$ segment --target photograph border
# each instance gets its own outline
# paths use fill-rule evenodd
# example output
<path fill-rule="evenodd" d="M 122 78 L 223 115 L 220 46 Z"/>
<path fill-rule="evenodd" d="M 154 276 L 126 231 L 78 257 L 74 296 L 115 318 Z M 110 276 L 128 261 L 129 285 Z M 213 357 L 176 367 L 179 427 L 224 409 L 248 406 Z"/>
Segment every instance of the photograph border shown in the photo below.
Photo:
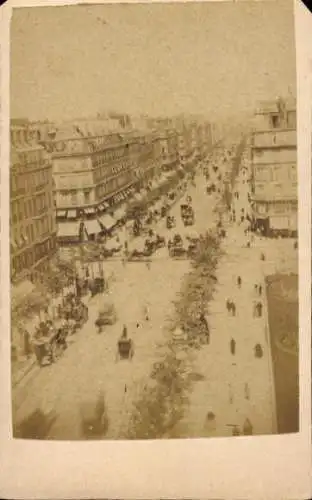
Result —
<path fill-rule="evenodd" d="M 295 0 L 297 75 L 299 215 L 299 292 L 300 398 L 300 432 L 296 434 L 253 437 L 144 441 L 57 442 L 18 440 L 12 439 L 10 375 L 10 323 L 9 208 L 9 22 L 13 7 L 55 5 L 74 5 L 78 3 L 120 3 L 110 2 L 19 1 L 9 2 L 2 8 L 0 37 L 1 45 L 1 205 L 1 311 L 2 333 L 0 343 L 0 372 L 1 388 L 0 423 L 0 496 L 6 498 L 37 499 L 90 498 L 121 498 L 125 499 L 170 498 L 262 498 L 266 500 L 280 498 L 307 498 L 311 491 L 311 257 L 311 138 L 312 106 L 312 16 L 301 2 Z"/>

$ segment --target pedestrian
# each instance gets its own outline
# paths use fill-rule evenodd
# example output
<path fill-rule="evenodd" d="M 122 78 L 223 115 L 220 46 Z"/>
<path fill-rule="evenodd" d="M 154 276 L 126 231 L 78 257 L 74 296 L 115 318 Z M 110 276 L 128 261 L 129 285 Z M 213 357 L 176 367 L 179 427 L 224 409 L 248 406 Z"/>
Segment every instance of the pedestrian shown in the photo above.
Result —
<path fill-rule="evenodd" d="M 232 312 L 232 316 L 236 316 L 236 306 L 234 302 L 232 302 L 231 307 Z"/>
<path fill-rule="evenodd" d="M 232 338 L 230 342 L 230 350 L 232 355 L 235 355 L 236 349 L 236 341 Z"/>
<path fill-rule="evenodd" d="M 226 301 L 226 306 L 228 313 L 230 313 L 232 308 L 232 303 L 228 298 Z"/>
<path fill-rule="evenodd" d="M 146 321 L 149 321 L 150 319 L 149 309 L 147 305 L 145 305 L 144 308 L 144 316 Z"/>
<path fill-rule="evenodd" d="M 210 343 L 210 331 L 208 323 L 206 318 L 204 314 L 205 313 L 201 313 L 199 319 L 204 328 L 205 333 L 204 333 L 207 345 L 208 344 Z"/>
<path fill-rule="evenodd" d="M 263 295 L 262 294 L 262 287 L 260 284 L 258 288 L 259 296 Z"/>
<path fill-rule="evenodd" d="M 238 288 L 241 288 L 242 282 L 242 280 L 240 276 L 237 277 L 237 282 Z"/>
<path fill-rule="evenodd" d="M 257 307 L 258 317 L 262 317 L 262 314 L 263 306 L 261 302 L 258 302 Z"/>
<path fill-rule="evenodd" d="M 244 389 L 245 399 L 248 400 L 250 399 L 250 391 L 249 384 L 247 383 L 245 383 Z"/>
<path fill-rule="evenodd" d="M 230 404 L 232 404 L 234 400 L 233 392 L 231 384 L 229 384 L 229 400 Z"/>
<path fill-rule="evenodd" d="M 254 301 L 253 303 L 253 317 L 256 317 L 257 315 L 257 305 Z"/>

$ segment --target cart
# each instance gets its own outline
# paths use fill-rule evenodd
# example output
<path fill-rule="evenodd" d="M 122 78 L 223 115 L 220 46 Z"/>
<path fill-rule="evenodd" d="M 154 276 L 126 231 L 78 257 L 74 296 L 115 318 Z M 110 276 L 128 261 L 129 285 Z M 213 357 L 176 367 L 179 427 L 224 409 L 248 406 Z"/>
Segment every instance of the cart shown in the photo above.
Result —
<path fill-rule="evenodd" d="M 98 328 L 98 332 L 101 333 L 106 325 L 112 325 L 116 323 L 117 319 L 117 315 L 116 310 L 114 305 L 110 303 L 108 303 L 103 306 L 99 312 L 98 318 L 95 322 L 95 326 Z"/>
<path fill-rule="evenodd" d="M 174 216 L 167 216 L 166 223 L 166 225 L 167 229 L 171 229 L 175 227 L 176 225 L 176 221 Z"/>
<path fill-rule="evenodd" d="M 117 345 L 117 356 L 119 360 L 126 360 L 126 359 L 130 360 L 133 358 L 134 352 L 133 343 L 132 339 L 124 338 L 120 338 Z"/>
<path fill-rule="evenodd" d="M 90 289 L 92 297 L 100 293 L 103 293 L 105 290 L 105 281 L 103 277 L 96 277 L 90 284 Z"/>
<path fill-rule="evenodd" d="M 66 333 L 64 329 L 60 329 L 58 330 L 53 330 L 47 333 L 43 332 L 41 336 L 38 335 L 32 342 L 33 346 L 34 353 L 36 357 L 38 363 L 41 367 L 47 364 L 51 364 L 56 361 L 67 347 L 66 338 Z"/>

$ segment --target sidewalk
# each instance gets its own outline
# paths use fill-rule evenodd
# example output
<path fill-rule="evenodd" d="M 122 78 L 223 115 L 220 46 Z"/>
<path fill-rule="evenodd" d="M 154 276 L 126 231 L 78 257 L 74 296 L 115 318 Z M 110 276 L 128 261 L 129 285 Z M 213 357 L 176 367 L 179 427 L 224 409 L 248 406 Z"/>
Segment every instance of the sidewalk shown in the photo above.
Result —
<path fill-rule="evenodd" d="M 247 240 L 242 226 L 236 224 L 227 226 L 227 237 L 223 243 L 224 255 L 219 262 L 216 274 L 218 280 L 213 298 L 208 307 L 208 318 L 210 329 L 210 344 L 201 348 L 194 361 L 193 370 L 203 376 L 203 380 L 196 383 L 190 397 L 189 410 L 181 424 L 182 434 L 191 437 L 223 437 L 232 436 L 233 426 L 238 426 L 242 435 L 244 424 L 247 418 L 252 426 L 254 436 L 276 433 L 276 411 L 275 390 L 265 297 L 264 268 L 260 255 L 262 250 L 257 243 L 250 248 L 245 247 Z M 240 192 L 239 200 L 235 201 L 235 209 L 239 214 L 243 206 L 246 212 L 248 205 L 246 184 L 238 177 L 235 188 Z M 262 317 L 254 317 L 254 304 L 259 301 L 263 303 Z M 236 315 L 232 316 L 226 309 L 226 300 L 232 300 L 236 306 Z M 263 358 L 256 358 L 254 350 L 256 343 L 263 347 Z M 236 342 L 235 354 L 230 353 L 231 338 Z M 262 298 L 256 293 L 255 284 L 262 286 Z M 207 418 L 208 411 L 214 414 L 214 419 L 208 423 Z M 241 288 L 236 284 L 239 275 L 242 280 Z"/>
<path fill-rule="evenodd" d="M 262 284 L 263 292 L 265 288 L 258 253 L 250 249 L 243 249 L 232 244 L 227 253 L 221 260 L 217 271 L 218 283 L 214 298 L 209 307 L 211 338 L 210 344 L 202 348 L 194 365 L 194 370 L 203 375 L 205 380 L 197 383 L 191 396 L 190 412 L 186 417 L 184 424 L 188 436 L 232 436 L 232 425 L 237 425 L 242 429 L 245 419 L 249 419 L 253 427 L 253 434 L 270 434 L 275 432 L 275 405 L 272 375 L 272 363 L 265 314 L 260 318 L 253 318 L 253 301 L 260 298 L 255 295 L 254 284 Z M 207 430 L 204 425 L 208 411 L 215 413 L 216 421 L 214 428 Z M 230 316 L 226 309 L 226 299 L 234 300 L 237 310 L 236 317 Z M 262 344 L 264 355 L 259 359 L 255 358 L 254 348 L 257 343 Z M 236 354 L 232 355 L 230 351 L 231 337 L 236 341 Z M 242 276 L 242 287 L 238 288 L 236 281 L 238 275 Z"/>
<path fill-rule="evenodd" d="M 14 387 L 18 385 L 32 370 L 34 370 L 37 365 L 37 362 L 35 357 L 32 353 L 29 357 L 23 357 L 18 360 L 19 361 L 12 362 L 11 378 L 12 386 Z"/>

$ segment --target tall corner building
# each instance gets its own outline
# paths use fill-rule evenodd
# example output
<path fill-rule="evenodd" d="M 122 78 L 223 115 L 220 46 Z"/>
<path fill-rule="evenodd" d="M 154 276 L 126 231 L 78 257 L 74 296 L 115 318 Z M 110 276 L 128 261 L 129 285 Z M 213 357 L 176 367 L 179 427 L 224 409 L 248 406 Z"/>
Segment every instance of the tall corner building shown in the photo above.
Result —
<path fill-rule="evenodd" d="M 40 138 L 36 131 L 28 121 L 12 120 L 10 128 L 11 139 L 10 172 L 10 237 L 11 259 L 11 278 L 13 282 L 32 277 L 34 270 L 41 272 L 45 270 L 50 258 L 56 253 L 56 228 L 53 197 L 52 165 L 47 156 L 44 149 L 39 143 Z"/>
<path fill-rule="evenodd" d="M 260 229 L 265 236 L 275 235 L 292 236 L 297 235 L 297 207 L 298 203 L 297 180 L 297 152 L 296 121 L 296 101 L 292 100 L 277 99 L 271 102 L 262 102 L 255 114 L 255 125 L 251 140 L 251 158 L 252 164 L 254 215 L 256 227 Z"/>

